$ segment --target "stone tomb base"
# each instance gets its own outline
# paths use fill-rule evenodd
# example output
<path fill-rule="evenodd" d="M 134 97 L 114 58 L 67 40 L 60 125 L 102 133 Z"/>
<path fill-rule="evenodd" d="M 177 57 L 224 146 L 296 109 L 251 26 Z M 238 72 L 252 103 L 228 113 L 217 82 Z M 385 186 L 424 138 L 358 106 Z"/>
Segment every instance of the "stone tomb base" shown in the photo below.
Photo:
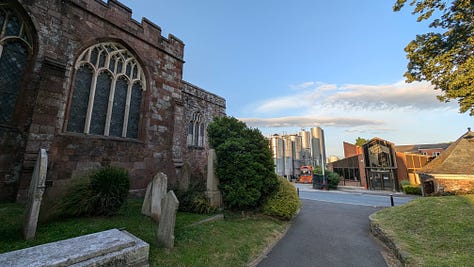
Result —
<path fill-rule="evenodd" d="M 0 266 L 39 266 L 74 266 L 76 267 L 83 266 L 148 266 L 149 246 L 147 243 L 137 238 L 128 232 L 115 229 L 105 231 L 50 243 L 15 251 L 0 254 Z"/>

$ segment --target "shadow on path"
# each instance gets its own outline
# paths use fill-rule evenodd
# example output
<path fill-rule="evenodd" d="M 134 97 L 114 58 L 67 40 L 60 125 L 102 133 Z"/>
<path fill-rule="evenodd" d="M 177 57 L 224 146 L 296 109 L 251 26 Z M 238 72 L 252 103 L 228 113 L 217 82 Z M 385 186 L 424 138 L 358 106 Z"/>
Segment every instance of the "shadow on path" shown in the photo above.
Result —
<path fill-rule="evenodd" d="M 369 215 L 380 209 L 372 207 L 330 203 L 307 200 L 302 200 L 303 206 L 300 213 L 294 220 L 293 224 L 286 234 L 257 266 L 262 267 L 268 267 L 289 266 L 293 267 L 306 266 L 359 266 L 364 267 L 377 266 L 387 266 L 381 253 L 382 248 L 377 243 L 369 234 Z"/>

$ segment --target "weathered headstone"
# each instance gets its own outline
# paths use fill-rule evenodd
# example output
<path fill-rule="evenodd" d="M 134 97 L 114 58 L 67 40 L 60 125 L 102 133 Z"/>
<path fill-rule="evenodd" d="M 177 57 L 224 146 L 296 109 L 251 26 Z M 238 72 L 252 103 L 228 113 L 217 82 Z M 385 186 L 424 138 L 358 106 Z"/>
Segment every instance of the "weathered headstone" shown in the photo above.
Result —
<path fill-rule="evenodd" d="M 206 195 L 209 199 L 210 201 L 210 205 L 213 207 L 222 207 L 222 195 L 219 189 L 218 190 L 219 181 L 216 175 L 215 176 L 216 157 L 217 159 L 216 154 L 214 149 L 210 149 L 209 152 L 208 156 L 207 175 L 207 188 Z"/>
<path fill-rule="evenodd" d="M 180 169 L 179 177 L 178 182 L 179 180 L 179 189 L 185 191 L 189 189 L 189 186 L 191 178 L 191 167 L 189 163 L 188 162 L 184 162 Z"/>
<path fill-rule="evenodd" d="M 155 176 L 148 186 L 144 201 L 142 207 L 142 212 L 143 214 L 151 217 L 157 224 L 160 220 L 161 214 L 161 201 L 164 197 L 167 191 L 167 176 L 163 173 L 160 172 Z"/>
<path fill-rule="evenodd" d="M 151 217 L 151 189 L 153 182 L 151 181 L 147 186 L 146 192 L 142 206 L 141 213 L 146 216 Z"/>
<path fill-rule="evenodd" d="M 47 170 L 48 159 L 47 154 L 45 149 L 40 149 L 40 150 L 34 169 L 32 177 L 30 184 L 28 195 L 28 199 L 26 212 L 23 229 L 23 233 L 26 240 L 30 240 L 35 237 L 38 219 L 42 200 L 43 194 L 45 190 L 45 185 Z"/>
<path fill-rule="evenodd" d="M 174 248 L 174 230 L 175 226 L 176 214 L 179 204 L 179 202 L 172 190 L 167 193 L 165 198 L 163 200 L 162 211 L 162 215 L 161 220 L 157 228 L 157 240 L 159 245 L 168 248 Z"/>

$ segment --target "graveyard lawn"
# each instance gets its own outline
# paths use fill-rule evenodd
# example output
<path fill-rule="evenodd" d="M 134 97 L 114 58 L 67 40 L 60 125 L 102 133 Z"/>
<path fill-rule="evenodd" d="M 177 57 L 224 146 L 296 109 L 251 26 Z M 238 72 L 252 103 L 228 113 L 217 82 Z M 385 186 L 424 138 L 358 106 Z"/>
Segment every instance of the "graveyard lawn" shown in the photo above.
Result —
<path fill-rule="evenodd" d="M 474 194 L 462 196 L 426 197 L 416 199 L 406 204 L 379 211 L 372 216 L 373 221 L 381 227 L 387 236 L 391 238 L 397 244 L 407 261 L 407 266 L 473 266 L 474 260 Z"/>
<path fill-rule="evenodd" d="M 115 228 L 124 229 L 141 239 L 150 244 L 150 266 L 244 266 L 256 258 L 268 245 L 276 240 L 287 227 L 289 223 L 262 216 L 252 215 L 244 216 L 240 214 L 226 214 L 226 219 L 198 224 L 194 224 L 212 216 L 178 212 L 176 219 L 174 249 L 167 249 L 158 247 L 156 239 L 156 228 L 151 219 L 140 214 L 143 199 L 129 199 L 117 216 L 73 219 L 38 223 L 35 240 L 25 241 L 22 236 L 24 206 L 17 204 L 0 204 L 0 253 L 11 251 L 46 243 Z"/>

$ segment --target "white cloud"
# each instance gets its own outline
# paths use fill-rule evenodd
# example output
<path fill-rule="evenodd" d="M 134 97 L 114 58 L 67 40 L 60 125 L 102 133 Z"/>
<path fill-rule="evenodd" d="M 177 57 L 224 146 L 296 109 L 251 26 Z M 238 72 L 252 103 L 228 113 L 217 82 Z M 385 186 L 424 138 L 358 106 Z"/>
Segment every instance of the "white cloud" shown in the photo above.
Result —
<path fill-rule="evenodd" d="M 331 117 L 309 116 L 287 116 L 289 117 L 267 118 L 239 118 L 243 121 L 249 126 L 254 127 L 280 128 L 281 127 L 305 127 L 324 126 L 347 127 L 374 126 L 380 126 L 384 124 L 383 122 L 377 120 L 357 118 L 345 117 Z"/>
<path fill-rule="evenodd" d="M 448 104 L 439 102 L 436 98 L 437 91 L 434 90 L 432 85 L 426 82 L 405 83 L 403 80 L 392 84 L 373 85 L 355 84 L 349 84 L 340 86 L 319 82 L 307 82 L 291 86 L 293 88 L 299 88 L 301 90 L 291 95 L 266 100 L 257 104 L 254 110 L 258 113 L 268 114 L 288 110 L 303 112 L 308 109 L 330 110 L 342 110 L 351 111 L 356 110 L 360 111 L 387 110 L 399 109 L 420 110 L 451 109 L 457 109 L 455 103 Z"/>

